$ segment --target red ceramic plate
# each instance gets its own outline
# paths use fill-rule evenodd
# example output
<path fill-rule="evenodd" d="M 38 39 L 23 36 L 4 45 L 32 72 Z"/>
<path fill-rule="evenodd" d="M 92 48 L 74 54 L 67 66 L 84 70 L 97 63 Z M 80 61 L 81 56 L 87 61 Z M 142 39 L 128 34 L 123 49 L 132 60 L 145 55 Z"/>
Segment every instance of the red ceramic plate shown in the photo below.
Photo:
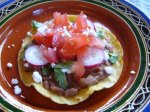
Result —
<path fill-rule="evenodd" d="M 28 4 L 23 4 L 18 8 L 17 8 L 6 16 L 0 21 L 0 46 L 0 94 L 0 102 L 2 107 L 7 110 L 20 111 L 32 111 L 36 110 L 47 111 L 58 111 L 62 110 L 67 111 L 88 110 L 86 111 L 105 110 L 109 111 L 116 110 L 127 109 L 127 102 L 133 102 L 133 100 L 136 100 L 135 97 L 144 82 L 147 75 L 146 70 L 147 57 L 146 52 L 147 47 L 143 38 L 142 34 L 139 30 L 134 21 L 131 19 L 120 10 L 115 8 L 108 3 L 110 2 L 82 1 L 45 1 L 39 1 L 31 2 Z M 57 104 L 53 102 L 49 99 L 42 96 L 34 90 L 34 88 L 25 86 L 20 79 L 18 72 L 17 63 L 17 58 L 18 52 L 21 46 L 23 38 L 24 38 L 31 27 L 31 21 L 35 20 L 43 22 L 50 19 L 54 11 L 70 14 L 79 14 L 81 10 L 90 17 L 100 22 L 113 32 L 123 47 L 124 55 L 123 59 L 124 63 L 123 71 L 119 80 L 113 87 L 109 89 L 105 89 L 94 93 L 85 101 L 76 105 L 70 106 Z M 21 95 L 15 96 L 13 90 L 14 86 L 10 83 L 12 78 L 17 78 L 19 81 L 19 85 L 22 89 Z M 13 63 L 13 68 L 8 70 L 6 66 L 8 62 Z M 134 70 L 135 74 L 131 75 L 130 71 Z"/>

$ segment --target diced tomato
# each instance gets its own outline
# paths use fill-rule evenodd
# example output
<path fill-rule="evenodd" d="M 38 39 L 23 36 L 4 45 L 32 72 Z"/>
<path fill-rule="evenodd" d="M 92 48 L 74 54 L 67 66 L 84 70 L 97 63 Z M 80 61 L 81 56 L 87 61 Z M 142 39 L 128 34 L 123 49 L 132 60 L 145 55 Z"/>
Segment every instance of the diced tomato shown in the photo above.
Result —
<path fill-rule="evenodd" d="M 61 22 L 62 27 L 63 26 L 67 26 L 68 25 L 68 21 L 67 14 L 63 14 L 63 16 L 62 14 L 60 20 Z"/>
<path fill-rule="evenodd" d="M 44 34 L 43 34 L 39 32 L 36 33 L 36 34 L 32 36 L 33 40 L 35 40 L 37 44 L 42 44 L 43 42 L 43 40 Z"/>
<path fill-rule="evenodd" d="M 86 52 L 88 47 L 89 46 L 84 46 L 78 49 L 77 50 L 77 56 L 82 53 Z"/>
<path fill-rule="evenodd" d="M 77 29 L 76 24 L 72 24 L 68 29 L 68 30 L 73 32 L 74 33 L 82 33 L 82 29 Z"/>
<path fill-rule="evenodd" d="M 75 54 L 76 56 L 76 51 L 75 47 L 76 45 L 75 41 L 74 41 L 70 38 L 65 38 L 63 44 L 62 48 L 59 50 L 59 56 L 61 56 L 61 58 L 67 60 L 72 59 L 70 60 L 74 59 Z"/>
<path fill-rule="evenodd" d="M 76 35 L 73 35 L 72 39 L 75 41 L 76 45 L 75 49 L 76 48 L 77 49 L 84 46 L 88 45 L 89 41 L 88 37 L 84 35 L 80 34 Z"/>
<path fill-rule="evenodd" d="M 72 30 L 73 33 L 82 33 L 82 29 L 86 29 L 88 26 L 87 21 L 84 14 L 81 12 L 78 16 L 74 24 L 73 24 L 67 29 Z"/>
<path fill-rule="evenodd" d="M 70 38 L 66 38 L 65 40 L 65 44 L 64 42 L 62 49 L 63 54 L 70 55 L 75 55 L 75 52 L 76 42 L 74 41 Z"/>
<path fill-rule="evenodd" d="M 63 53 L 62 51 L 64 51 L 62 49 L 65 42 L 65 38 L 61 37 L 63 36 L 58 35 L 54 35 L 52 42 L 52 46 L 53 48 L 56 47 L 57 49 L 57 54 L 58 58 L 68 60 L 73 58 L 69 56 L 68 55 Z"/>
<path fill-rule="evenodd" d="M 77 62 L 73 62 L 75 63 L 73 64 L 71 69 L 74 74 L 73 75 L 74 81 L 78 82 L 82 77 L 84 77 L 85 72 L 85 68 L 82 62 L 76 61 Z"/>
<path fill-rule="evenodd" d="M 43 55 L 49 62 L 50 63 L 57 63 L 58 61 L 57 54 L 55 50 L 51 48 L 48 48 L 42 45 L 41 44 L 40 48 Z"/>
<path fill-rule="evenodd" d="M 90 38 L 90 41 L 89 46 L 94 47 L 95 47 L 99 48 L 104 49 L 105 45 L 103 41 L 98 38 L 96 38 L 92 36 L 88 37 Z"/>
<path fill-rule="evenodd" d="M 84 35 L 83 35 L 77 34 L 79 35 L 74 35 L 70 38 L 65 38 L 57 36 L 54 38 L 55 47 L 56 45 L 58 49 L 58 53 L 60 57 L 61 55 L 61 58 L 66 60 L 70 59 L 74 59 L 74 56 L 76 56 L 77 52 L 81 52 L 83 50 L 80 50 L 82 47 L 87 46 L 89 42 L 88 38 Z"/>
<path fill-rule="evenodd" d="M 52 45 L 52 41 L 54 34 L 54 32 L 50 30 L 46 30 L 45 34 L 43 34 L 39 32 L 38 32 L 34 35 L 32 36 L 33 40 L 35 40 L 37 44 L 42 44 L 46 46 L 47 47 L 51 47 Z"/>
<path fill-rule="evenodd" d="M 81 12 L 78 16 L 75 23 L 76 23 L 77 30 L 78 29 L 86 29 L 87 27 L 87 22 L 85 17 L 83 16 L 85 16 L 83 12 Z"/>
<path fill-rule="evenodd" d="M 52 42 L 54 34 L 54 31 L 50 30 L 46 30 L 46 35 L 43 39 L 43 44 L 47 47 L 52 47 Z"/>
<path fill-rule="evenodd" d="M 62 53 L 60 49 L 57 54 L 58 58 L 63 60 L 70 61 L 74 61 L 76 59 L 75 55 L 70 55 Z"/>
<path fill-rule="evenodd" d="M 60 35 L 56 35 L 58 34 L 54 35 L 52 42 L 52 47 L 54 48 L 55 46 L 58 50 L 61 49 L 64 43 L 65 39 Z"/>
<path fill-rule="evenodd" d="M 61 24 L 60 23 L 60 16 L 61 14 L 57 12 L 53 13 L 54 20 L 54 24 L 57 25 Z"/>
<path fill-rule="evenodd" d="M 61 16 L 61 13 L 56 12 L 53 14 L 54 18 L 54 24 L 58 26 L 67 26 L 68 25 L 68 21 L 67 14 L 62 14 Z"/>

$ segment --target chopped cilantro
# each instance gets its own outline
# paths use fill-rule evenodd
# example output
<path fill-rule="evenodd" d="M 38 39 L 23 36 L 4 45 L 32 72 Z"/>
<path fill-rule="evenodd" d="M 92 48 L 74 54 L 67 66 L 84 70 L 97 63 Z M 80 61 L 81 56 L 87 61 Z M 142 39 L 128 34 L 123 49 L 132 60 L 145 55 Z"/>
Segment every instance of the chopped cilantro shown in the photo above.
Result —
<path fill-rule="evenodd" d="M 25 51 L 23 50 L 20 55 L 20 59 L 24 59 L 25 53 Z"/>
<path fill-rule="evenodd" d="M 35 29 L 39 28 L 42 24 L 41 23 L 34 20 L 32 20 L 32 28 L 36 28 Z"/>
<path fill-rule="evenodd" d="M 50 65 L 48 65 L 43 67 L 42 66 L 41 70 L 44 76 L 45 75 L 50 75 L 51 72 L 52 74 L 53 70 Z"/>
<path fill-rule="evenodd" d="M 97 32 L 97 34 L 100 39 L 104 39 L 104 31 L 101 31 Z"/>
<path fill-rule="evenodd" d="M 67 89 L 68 85 L 67 79 L 65 73 L 62 72 L 60 68 L 55 68 L 54 70 L 55 74 L 54 75 L 55 79 L 58 83 L 59 87 L 64 88 L 62 89 Z"/>
<path fill-rule="evenodd" d="M 27 44 L 26 46 L 25 44 L 24 50 L 26 50 L 29 46 L 29 44 Z"/>
<path fill-rule="evenodd" d="M 25 54 L 25 50 L 28 48 L 28 44 L 26 45 L 25 46 L 22 52 L 21 53 L 21 57 L 20 55 L 21 59 L 24 59 Z"/>
<path fill-rule="evenodd" d="M 119 58 L 117 54 L 109 53 L 110 59 L 109 57 L 109 61 L 113 64 L 114 64 L 118 61 L 118 57 Z"/>
<path fill-rule="evenodd" d="M 56 65 L 55 68 L 70 68 L 73 63 L 74 62 L 68 61 L 64 62 L 63 62 Z"/>
<path fill-rule="evenodd" d="M 42 73 L 45 75 L 49 75 L 50 71 L 47 67 L 42 67 Z"/>
<path fill-rule="evenodd" d="M 65 69 L 63 68 L 68 69 L 69 69 L 73 63 L 74 62 L 69 61 L 65 61 L 67 62 L 63 62 L 55 65 L 57 66 L 54 67 L 55 76 L 54 74 L 55 79 L 58 83 L 59 87 L 64 88 L 62 89 L 66 89 L 68 86 L 68 84 L 66 76 L 64 72 L 63 73 L 61 69 Z"/>

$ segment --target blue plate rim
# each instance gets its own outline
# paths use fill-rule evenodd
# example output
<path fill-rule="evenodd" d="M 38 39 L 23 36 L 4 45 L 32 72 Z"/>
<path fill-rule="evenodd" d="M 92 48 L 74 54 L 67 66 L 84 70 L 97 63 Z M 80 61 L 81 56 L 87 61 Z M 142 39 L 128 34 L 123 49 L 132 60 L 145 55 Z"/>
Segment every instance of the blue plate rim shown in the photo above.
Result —
<path fill-rule="evenodd" d="M 124 0 L 120 0 L 120 1 L 128 6 L 134 10 L 144 18 L 144 19 L 148 24 L 150 27 L 150 20 L 147 16 L 147 15 L 143 13 L 145 12 L 143 12 L 135 6 L 132 4 Z"/>
<path fill-rule="evenodd" d="M 145 12 L 143 12 L 137 8 L 137 7 L 130 3 L 124 0 L 120 0 L 120 1 L 128 6 L 134 10 L 143 17 L 143 18 L 148 24 L 150 27 L 150 20 L 147 16 L 147 15 L 143 13 Z M 143 108 L 143 112 L 147 112 L 150 111 L 150 99 L 145 106 L 145 108 Z"/>

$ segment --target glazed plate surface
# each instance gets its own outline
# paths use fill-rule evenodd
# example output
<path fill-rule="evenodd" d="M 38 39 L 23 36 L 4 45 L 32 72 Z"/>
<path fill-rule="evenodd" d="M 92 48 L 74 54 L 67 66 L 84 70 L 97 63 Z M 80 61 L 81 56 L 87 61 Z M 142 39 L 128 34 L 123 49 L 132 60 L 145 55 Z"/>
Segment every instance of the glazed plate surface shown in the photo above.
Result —
<path fill-rule="evenodd" d="M 23 0 L 19 3 L 15 3 L 5 8 L 5 13 L 1 15 L 0 24 L 0 103 L 4 110 L 21 111 L 36 111 L 58 111 L 62 110 L 67 111 L 78 111 L 76 110 L 85 111 L 98 111 L 102 110 L 108 111 L 117 110 L 121 111 L 128 110 L 141 110 L 145 106 L 149 99 L 150 94 L 148 82 L 149 78 L 149 67 L 150 37 L 150 33 L 149 24 L 143 17 L 138 14 L 133 10 L 122 2 L 112 1 L 92 1 L 88 0 L 80 1 L 58 1 L 40 0 L 36 1 L 30 0 L 27 1 Z M 42 22 L 49 20 L 53 16 L 51 15 L 56 11 L 63 13 L 72 14 L 78 14 L 82 11 L 89 17 L 101 23 L 109 29 L 117 38 L 120 42 L 123 48 L 124 54 L 123 60 L 124 64 L 123 70 L 120 78 L 116 84 L 111 88 L 102 90 L 94 93 L 85 101 L 76 105 L 70 106 L 57 104 L 53 102 L 49 99 L 44 97 L 35 91 L 34 88 L 25 86 L 20 79 L 18 72 L 17 61 L 18 52 L 21 46 L 23 39 L 31 28 L 31 21 L 36 20 Z M 11 83 L 11 78 L 17 78 L 19 81 L 19 85 L 22 89 L 21 95 L 14 95 L 14 87 Z M 14 66 L 10 69 L 7 68 L 7 64 L 9 61 Z M 135 74 L 131 74 L 130 71 L 135 71 Z"/>

